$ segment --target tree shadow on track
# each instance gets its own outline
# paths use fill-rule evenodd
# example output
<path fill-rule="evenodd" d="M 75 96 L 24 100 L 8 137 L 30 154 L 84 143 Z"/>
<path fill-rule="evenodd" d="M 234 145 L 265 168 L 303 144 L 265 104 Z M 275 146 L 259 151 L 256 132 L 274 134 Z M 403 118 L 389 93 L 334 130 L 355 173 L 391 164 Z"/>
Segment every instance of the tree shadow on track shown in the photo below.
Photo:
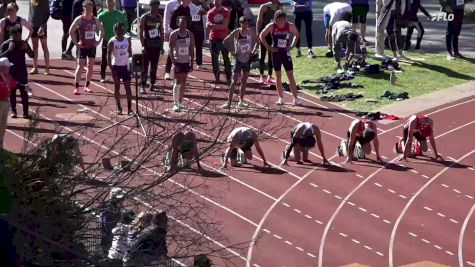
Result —
<path fill-rule="evenodd" d="M 419 161 L 416 163 L 420 164 L 436 166 L 443 166 L 453 168 L 457 168 L 462 169 L 470 167 L 469 165 L 468 165 L 457 163 L 451 160 L 437 160 L 431 157 L 419 157 L 427 160 Z"/>
<path fill-rule="evenodd" d="M 30 102 L 29 105 L 31 107 L 45 107 L 62 108 L 68 108 L 65 106 L 59 105 L 47 103 L 40 103 L 34 102 Z"/>
<path fill-rule="evenodd" d="M 301 166 L 305 169 L 311 169 L 316 168 L 315 171 L 320 171 L 339 172 L 354 172 L 354 170 L 353 170 L 339 166 L 338 166 L 334 164 L 329 165 L 325 165 L 319 162 L 315 162 L 308 160 L 310 161 L 308 161 L 301 165 L 295 165 L 297 166 Z M 306 167 L 312 167 L 310 168 L 304 168 Z"/>
<path fill-rule="evenodd" d="M 386 165 L 375 162 L 377 161 L 369 160 L 364 160 L 366 161 L 359 160 L 358 162 L 354 162 L 353 164 L 364 167 L 368 167 L 378 169 L 383 167 L 384 165 L 384 169 L 392 170 L 397 171 L 408 171 L 413 168 L 411 168 L 406 166 L 402 166 L 396 163 L 385 163 Z"/>
<path fill-rule="evenodd" d="M 55 85 L 62 86 L 67 85 L 72 87 L 72 82 L 65 82 L 54 80 L 30 80 L 30 82 L 38 83 L 38 84 L 42 85 L 57 86 Z"/>
<path fill-rule="evenodd" d="M 54 99 L 43 97 L 38 96 L 34 96 L 33 98 L 44 101 L 45 102 L 54 102 L 66 104 L 72 104 L 72 105 L 76 104 L 81 105 L 88 106 L 92 107 L 97 106 L 94 101 L 83 101 L 77 100 L 79 101 L 74 101 L 58 99 Z"/>
<path fill-rule="evenodd" d="M 13 125 L 15 124 L 10 124 L 8 127 L 9 130 L 13 130 L 26 132 L 43 133 L 56 133 L 58 132 L 52 129 L 40 128 L 37 127 L 35 128 L 34 129 L 29 127 L 29 125 L 25 125 L 24 127 L 18 126 Z"/>

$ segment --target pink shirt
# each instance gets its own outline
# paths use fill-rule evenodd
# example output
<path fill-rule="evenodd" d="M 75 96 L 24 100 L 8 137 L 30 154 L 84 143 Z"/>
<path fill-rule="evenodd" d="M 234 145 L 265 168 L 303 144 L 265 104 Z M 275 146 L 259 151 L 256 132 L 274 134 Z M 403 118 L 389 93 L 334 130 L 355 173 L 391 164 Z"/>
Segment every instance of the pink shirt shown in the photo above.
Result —
<path fill-rule="evenodd" d="M 215 24 L 222 24 L 227 18 L 228 22 L 230 17 L 229 11 L 226 8 L 222 7 L 218 9 L 215 7 L 208 11 L 207 18 L 207 22 Z M 209 37 L 210 40 L 223 40 L 227 36 L 229 32 L 227 27 L 228 25 L 227 24 L 225 29 L 216 29 L 210 30 Z"/>

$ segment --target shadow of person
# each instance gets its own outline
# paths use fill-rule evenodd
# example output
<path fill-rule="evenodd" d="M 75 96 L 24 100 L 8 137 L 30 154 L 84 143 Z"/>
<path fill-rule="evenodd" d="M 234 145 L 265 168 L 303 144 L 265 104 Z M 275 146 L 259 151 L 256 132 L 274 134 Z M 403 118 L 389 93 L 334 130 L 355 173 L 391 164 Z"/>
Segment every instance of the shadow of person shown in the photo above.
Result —
<path fill-rule="evenodd" d="M 416 66 L 445 74 L 449 77 L 451 77 L 466 80 L 473 80 L 473 77 L 471 76 L 466 75 L 462 73 L 457 72 L 446 67 L 438 65 L 430 64 L 420 61 L 414 61 L 413 66 Z"/>
<path fill-rule="evenodd" d="M 256 165 L 255 165 L 252 167 L 256 170 L 266 174 L 272 174 L 281 175 L 287 173 L 287 172 L 280 169 L 275 168 L 271 167 L 264 167 Z"/>
<path fill-rule="evenodd" d="M 450 160 L 438 160 L 434 158 L 429 158 L 429 161 L 432 162 L 438 163 L 450 168 L 466 168 L 470 167 L 470 166 L 458 163 L 454 161 Z"/>
<path fill-rule="evenodd" d="M 398 171 L 409 171 L 411 168 L 394 163 L 387 163 L 385 166 L 386 169 Z"/>
<path fill-rule="evenodd" d="M 225 177 L 225 175 L 221 173 L 213 171 L 206 169 L 202 169 L 201 171 L 195 170 L 193 171 L 196 173 L 204 177 L 211 178 L 221 178 Z"/>

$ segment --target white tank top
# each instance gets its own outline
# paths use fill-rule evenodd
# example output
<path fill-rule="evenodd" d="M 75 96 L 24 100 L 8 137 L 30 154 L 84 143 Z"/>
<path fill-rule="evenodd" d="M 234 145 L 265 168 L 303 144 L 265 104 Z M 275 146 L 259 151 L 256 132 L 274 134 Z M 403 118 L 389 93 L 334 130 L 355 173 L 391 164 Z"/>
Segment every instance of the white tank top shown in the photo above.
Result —
<path fill-rule="evenodd" d="M 129 46 L 129 42 L 127 38 L 123 38 L 125 39 L 121 41 L 118 41 L 115 37 L 111 39 L 111 41 L 114 45 L 114 49 L 112 55 L 112 65 L 115 66 L 127 66 L 128 64 L 129 58 L 129 54 L 128 50 Z"/>

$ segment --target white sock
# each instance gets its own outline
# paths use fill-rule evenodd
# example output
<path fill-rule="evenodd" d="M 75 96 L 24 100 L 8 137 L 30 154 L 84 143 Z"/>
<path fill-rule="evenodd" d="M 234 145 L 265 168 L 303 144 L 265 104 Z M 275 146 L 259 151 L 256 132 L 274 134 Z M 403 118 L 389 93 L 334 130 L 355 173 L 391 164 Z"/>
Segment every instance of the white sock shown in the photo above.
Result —
<path fill-rule="evenodd" d="M 176 83 L 178 82 L 175 82 L 173 88 L 173 94 L 174 104 L 178 104 L 179 102 L 179 86 L 181 86 Z"/>

